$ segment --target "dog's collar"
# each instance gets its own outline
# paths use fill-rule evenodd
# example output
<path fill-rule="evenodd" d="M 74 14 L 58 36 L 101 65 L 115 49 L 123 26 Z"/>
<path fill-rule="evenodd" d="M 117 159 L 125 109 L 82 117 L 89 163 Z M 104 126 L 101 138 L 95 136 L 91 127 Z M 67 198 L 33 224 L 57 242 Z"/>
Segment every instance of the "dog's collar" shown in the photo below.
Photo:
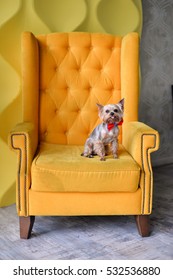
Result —
<path fill-rule="evenodd" d="M 118 123 L 109 123 L 107 124 L 107 128 L 109 131 L 113 129 L 114 127 L 119 126 L 123 124 L 123 119 Z"/>
<path fill-rule="evenodd" d="M 118 125 L 115 123 L 108 123 L 107 125 L 107 129 L 110 131 L 111 130 L 116 126 Z"/>

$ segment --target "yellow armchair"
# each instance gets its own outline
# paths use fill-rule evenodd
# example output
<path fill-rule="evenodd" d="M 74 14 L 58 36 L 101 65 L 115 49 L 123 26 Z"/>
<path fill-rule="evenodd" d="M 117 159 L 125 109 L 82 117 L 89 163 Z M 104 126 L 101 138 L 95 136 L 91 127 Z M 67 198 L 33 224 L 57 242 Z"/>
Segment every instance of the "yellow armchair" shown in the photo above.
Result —
<path fill-rule="evenodd" d="M 22 81 L 23 103 L 23 123 L 17 125 L 10 134 L 9 139 L 10 146 L 18 153 L 18 166 L 16 190 L 16 204 L 20 222 L 20 238 L 30 238 L 35 215 L 135 215 L 139 233 L 143 236 L 149 236 L 149 224 L 148 217 L 152 210 L 153 180 L 150 153 L 156 151 L 159 146 L 159 136 L 157 131 L 138 121 L 139 71 L 139 38 L 137 33 L 130 33 L 123 37 L 106 34 L 80 33 L 76 32 L 66 33 L 57 33 L 35 36 L 29 32 L 24 32 L 22 36 Z M 97 156 L 92 159 L 81 157 L 85 141 L 92 130 L 99 122 L 96 103 L 106 104 L 117 103 L 121 98 L 125 98 L 124 122 L 120 130 L 119 141 L 119 159 L 113 159 L 111 155 L 102 163 Z"/>

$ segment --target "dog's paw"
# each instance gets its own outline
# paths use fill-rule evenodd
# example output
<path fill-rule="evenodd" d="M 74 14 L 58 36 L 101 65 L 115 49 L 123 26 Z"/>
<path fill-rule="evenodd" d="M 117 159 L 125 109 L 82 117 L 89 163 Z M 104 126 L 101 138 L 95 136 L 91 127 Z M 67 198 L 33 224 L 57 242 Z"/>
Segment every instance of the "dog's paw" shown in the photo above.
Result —
<path fill-rule="evenodd" d="M 90 158 L 94 158 L 95 157 L 91 154 L 80 153 L 82 154 L 80 155 L 86 157 Z"/>
<path fill-rule="evenodd" d="M 113 159 L 118 159 L 118 155 L 116 154 L 115 153 L 113 157 L 115 158 Z"/>
<path fill-rule="evenodd" d="M 101 157 L 100 160 L 101 161 L 105 161 L 106 160 L 105 157 Z"/>

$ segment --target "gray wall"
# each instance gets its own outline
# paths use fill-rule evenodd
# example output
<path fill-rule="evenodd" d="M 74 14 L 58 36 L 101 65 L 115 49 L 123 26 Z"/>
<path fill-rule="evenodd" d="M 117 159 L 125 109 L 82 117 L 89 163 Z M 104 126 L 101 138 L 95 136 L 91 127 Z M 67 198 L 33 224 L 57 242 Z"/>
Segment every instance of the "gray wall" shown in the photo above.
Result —
<path fill-rule="evenodd" d="M 161 139 L 160 150 L 152 155 L 152 160 L 154 165 L 161 165 L 173 162 L 173 112 L 172 114 L 173 107 L 171 89 L 171 84 L 173 84 L 173 0 L 142 0 L 143 12 L 143 27 L 141 39 L 140 57 L 141 61 L 141 72 L 142 76 L 141 85 L 141 94 L 139 112 L 139 120 L 143 121 L 159 131 Z"/>

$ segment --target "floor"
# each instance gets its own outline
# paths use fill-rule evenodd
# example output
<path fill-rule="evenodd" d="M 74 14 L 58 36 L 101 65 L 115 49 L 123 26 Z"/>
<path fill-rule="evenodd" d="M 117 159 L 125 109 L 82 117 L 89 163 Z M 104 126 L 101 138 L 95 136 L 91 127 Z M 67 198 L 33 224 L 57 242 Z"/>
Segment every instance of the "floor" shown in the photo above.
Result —
<path fill-rule="evenodd" d="M 148 260 L 161 259 L 165 260 L 169 259 L 173 260 L 173 165 L 166 165 L 168 166 L 154 168 L 154 194 L 153 213 L 151 216 L 151 224 L 152 232 L 150 237 L 146 238 L 140 237 L 137 231 L 134 217 L 121 217 L 123 216 L 103 217 L 37 217 L 34 225 L 32 238 L 28 240 L 19 240 L 18 219 L 14 205 L 0 209 L 0 260 L 17 260 L 22 259 L 43 260 L 47 259 L 52 260 L 76 260 L 80 259 L 87 260 L 114 259 L 121 260 Z"/>

